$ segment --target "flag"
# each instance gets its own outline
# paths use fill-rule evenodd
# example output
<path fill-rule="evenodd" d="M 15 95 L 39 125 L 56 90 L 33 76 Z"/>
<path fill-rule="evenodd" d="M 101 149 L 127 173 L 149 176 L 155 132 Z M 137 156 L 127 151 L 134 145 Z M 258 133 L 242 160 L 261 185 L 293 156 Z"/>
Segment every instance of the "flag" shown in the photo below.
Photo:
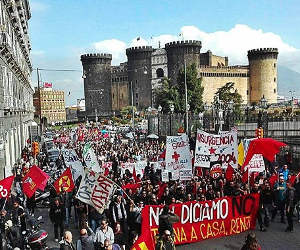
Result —
<path fill-rule="evenodd" d="M 70 167 L 69 166 L 55 182 L 54 182 L 53 186 L 55 187 L 56 191 L 58 194 L 63 190 L 66 192 L 70 192 L 74 189 L 75 185 L 74 184 Z"/>
<path fill-rule="evenodd" d="M 105 167 L 104 176 L 108 176 L 109 174 L 109 170 L 110 169 L 106 168 Z"/>
<path fill-rule="evenodd" d="M 8 198 L 10 196 L 11 188 L 12 184 L 14 180 L 14 176 L 9 176 L 11 177 L 8 177 L 0 181 L 0 187 L 2 188 L 0 194 L 0 198 Z"/>
<path fill-rule="evenodd" d="M 23 179 L 23 191 L 30 199 L 38 188 L 39 189 L 44 190 L 45 186 L 46 186 L 47 182 L 50 177 L 39 168 L 38 167 L 34 165 L 30 169 Z"/>
<path fill-rule="evenodd" d="M 101 214 L 109 205 L 112 197 L 117 187 L 117 184 L 103 175 L 95 172 L 87 168 L 86 168 L 76 195 L 76 198 L 85 203 L 92 206 Z"/>
<path fill-rule="evenodd" d="M 286 144 L 278 141 L 271 138 L 261 138 L 259 139 L 255 139 L 251 141 L 248 150 L 245 160 L 243 164 L 243 169 L 248 164 L 254 154 L 262 154 L 265 158 L 271 162 L 275 161 L 274 160 L 275 155 L 279 152 L 281 147 L 286 146 Z"/>
<path fill-rule="evenodd" d="M 247 183 L 248 181 L 248 173 L 249 175 L 248 168 L 242 175 L 242 181 L 243 183 Z"/>
<path fill-rule="evenodd" d="M 159 156 L 158 158 L 161 159 L 165 159 L 166 154 L 166 150 L 164 150 Z"/>
<path fill-rule="evenodd" d="M 138 41 L 142 38 L 139 37 L 137 37 L 137 41 Z"/>
<path fill-rule="evenodd" d="M 244 159 L 244 149 L 243 144 L 241 141 L 238 147 L 238 163 L 241 167 L 243 165 Z"/>
<path fill-rule="evenodd" d="M 274 174 L 270 177 L 269 182 L 272 189 L 273 187 L 278 180 L 278 174 L 274 175 Z"/>
<path fill-rule="evenodd" d="M 168 185 L 169 184 L 165 183 L 159 186 L 159 190 L 157 196 L 158 199 L 160 199 L 163 194 L 165 190 Z"/>
<path fill-rule="evenodd" d="M 219 179 L 217 178 L 221 177 L 222 173 L 223 173 L 222 168 L 222 161 L 212 161 L 214 162 L 210 162 L 210 176 L 214 179 Z"/>
<path fill-rule="evenodd" d="M 136 170 L 134 166 L 133 170 L 133 174 L 132 175 L 134 179 L 134 180 L 136 183 L 140 180 L 137 178 Z"/>
<path fill-rule="evenodd" d="M 234 171 L 233 167 L 229 164 L 226 170 L 225 175 L 227 181 L 232 181 L 233 177 Z"/>

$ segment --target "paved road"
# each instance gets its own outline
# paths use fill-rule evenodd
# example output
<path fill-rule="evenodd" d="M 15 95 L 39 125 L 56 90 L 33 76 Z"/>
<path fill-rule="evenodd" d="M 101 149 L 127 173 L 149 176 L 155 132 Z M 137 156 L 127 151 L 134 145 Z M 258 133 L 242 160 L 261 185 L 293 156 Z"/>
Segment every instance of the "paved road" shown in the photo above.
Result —
<path fill-rule="evenodd" d="M 263 250 L 300 250 L 300 239 L 299 235 L 300 229 L 300 223 L 295 222 L 295 229 L 293 233 L 285 233 L 284 230 L 286 228 L 286 224 L 279 223 L 279 220 L 271 224 L 270 229 L 266 232 L 261 232 L 257 229 L 255 232 L 257 236 L 259 242 Z M 245 232 L 240 234 L 231 236 L 214 239 L 206 240 L 201 242 L 179 246 L 175 249 L 184 250 L 191 250 L 195 249 L 200 250 L 240 250 L 244 242 L 246 236 L 249 232 Z M 48 213 L 47 209 L 38 209 L 36 212 L 36 216 L 42 215 L 45 222 L 42 227 L 49 233 L 48 242 L 49 247 L 54 248 L 58 248 L 59 244 L 54 241 L 54 236 L 53 227 L 51 223 L 48 219 Z M 73 234 L 73 238 L 76 242 L 79 236 L 78 230 L 74 228 L 74 223 L 71 223 L 69 229 Z"/>

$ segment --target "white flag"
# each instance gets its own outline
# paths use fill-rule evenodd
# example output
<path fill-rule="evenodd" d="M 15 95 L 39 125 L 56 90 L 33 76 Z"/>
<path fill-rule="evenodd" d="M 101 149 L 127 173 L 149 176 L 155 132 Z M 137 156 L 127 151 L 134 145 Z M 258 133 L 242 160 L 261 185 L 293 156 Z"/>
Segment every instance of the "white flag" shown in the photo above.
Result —
<path fill-rule="evenodd" d="M 100 167 L 96 156 L 92 147 L 90 143 L 86 143 L 83 150 L 83 157 L 86 165 L 89 169 L 94 171 L 98 173 L 102 172 Z"/>
<path fill-rule="evenodd" d="M 103 213 L 104 209 L 108 208 L 112 196 L 117 188 L 117 185 L 111 180 L 100 174 L 88 169 L 85 169 L 83 177 L 81 181 L 80 186 L 76 195 L 76 198 L 85 203 L 94 207 L 99 213 Z"/>

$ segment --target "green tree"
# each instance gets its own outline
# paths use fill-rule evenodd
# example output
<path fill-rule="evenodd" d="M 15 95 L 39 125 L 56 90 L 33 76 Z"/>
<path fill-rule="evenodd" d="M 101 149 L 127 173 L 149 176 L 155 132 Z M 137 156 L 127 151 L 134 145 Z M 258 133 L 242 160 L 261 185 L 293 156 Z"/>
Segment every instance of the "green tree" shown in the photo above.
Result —
<path fill-rule="evenodd" d="M 127 107 L 123 107 L 121 110 L 121 112 L 122 116 L 126 116 L 130 114 L 132 114 L 132 109 L 133 107 L 135 113 L 136 111 L 136 107 L 134 106 L 135 107 L 129 106 L 125 106 Z"/>
<path fill-rule="evenodd" d="M 238 90 L 234 87 L 235 83 L 233 82 L 228 82 L 223 86 L 219 88 L 215 94 L 214 98 L 214 102 L 216 102 L 217 99 L 221 100 L 224 103 L 228 103 L 231 101 L 233 101 L 234 105 L 234 109 L 233 110 L 236 114 L 240 114 L 240 108 L 242 101 L 242 97 L 238 92 Z"/>
<path fill-rule="evenodd" d="M 163 112 L 170 111 L 170 105 L 173 104 L 175 109 L 175 113 L 179 108 L 180 107 L 179 100 L 179 96 L 177 88 L 175 86 L 171 86 L 170 81 L 169 79 L 165 78 L 164 78 L 161 83 L 162 84 L 161 88 L 159 88 L 155 89 L 155 93 L 156 101 L 158 106 L 161 105 Z"/>
<path fill-rule="evenodd" d="M 198 78 L 198 74 L 196 64 L 192 64 L 188 66 L 187 65 L 186 74 L 187 92 L 187 96 L 188 102 L 190 106 L 190 110 L 196 113 L 200 112 L 201 109 L 202 111 L 203 103 L 203 93 L 204 89 L 202 85 L 202 81 L 201 78 Z M 177 82 L 177 89 L 179 96 L 180 103 L 180 107 L 178 111 L 185 112 L 185 74 L 184 69 L 181 69 L 178 75 Z"/>

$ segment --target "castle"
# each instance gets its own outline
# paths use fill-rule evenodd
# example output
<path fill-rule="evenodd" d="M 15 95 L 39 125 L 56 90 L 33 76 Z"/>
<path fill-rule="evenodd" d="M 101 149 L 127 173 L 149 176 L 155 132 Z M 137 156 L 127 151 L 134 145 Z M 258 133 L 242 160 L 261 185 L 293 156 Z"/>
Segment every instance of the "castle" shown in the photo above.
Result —
<path fill-rule="evenodd" d="M 190 40 L 188 41 L 178 41 L 165 44 L 165 48 L 159 48 L 155 49 L 150 46 L 134 47 L 126 49 L 126 53 L 128 61 L 117 66 L 111 66 L 112 54 L 86 54 L 81 56 L 84 78 L 84 90 L 86 106 L 86 112 L 85 116 L 92 119 L 96 116 L 107 116 L 118 113 L 123 107 L 134 104 L 139 111 L 151 107 L 156 107 L 154 94 L 154 90 L 160 87 L 161 80 L 165 77 L 169 78 L 172 83 L 176 84 L 176 80 L 179 70 L 184 67 L 184 61 L 188 65 L 195 63 L 198 71 L 198 76 L 202 78 L 202 84 L 204 88 L 203 99 L 204 102 L 211 103 L 217 89 L 229 82 L 234 82 L 237 89 L 242 98 L 244 104 L 258 103 L 263 96 L 270 103 L 277 103 L 277 66 L 278 48 L 261 48 L 248 51 L 248 57 L 249 65 L 243 65 L 229 66 L 228 57 L 214 56 L 210 50 L 204 53 L 200 53 L 202 46 L 201 41 Z"/>

